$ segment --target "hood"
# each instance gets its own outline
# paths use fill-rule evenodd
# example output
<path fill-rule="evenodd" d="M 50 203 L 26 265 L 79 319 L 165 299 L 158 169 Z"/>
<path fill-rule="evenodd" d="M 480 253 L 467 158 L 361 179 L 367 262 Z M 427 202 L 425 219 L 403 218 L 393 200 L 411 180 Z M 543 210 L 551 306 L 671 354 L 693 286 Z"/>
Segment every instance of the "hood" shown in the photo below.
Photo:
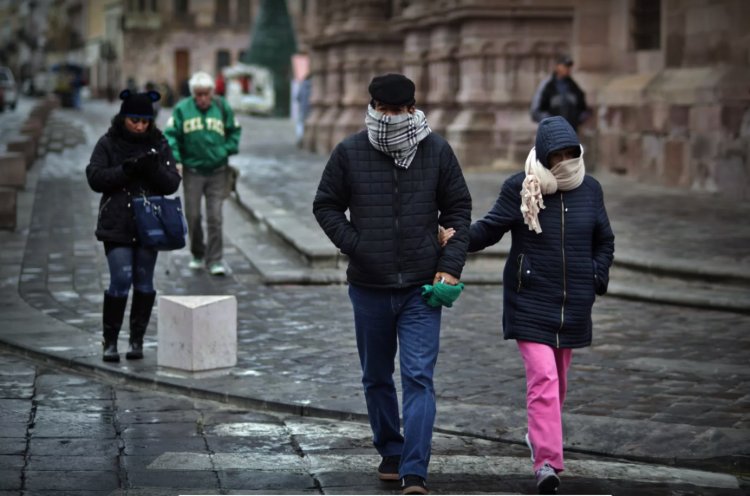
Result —
<path fill-rule="evenodd" d="M 549 168 L 548 160 L 548 156 L 554 151 L 570 147 L 580 147 L 580 142 L 575 131 L 569 123 L 562 116 L 554 116 L 542 120 L 538 127 L 535 145 L 537 159 L 541 162 L 544 167 Z"/>

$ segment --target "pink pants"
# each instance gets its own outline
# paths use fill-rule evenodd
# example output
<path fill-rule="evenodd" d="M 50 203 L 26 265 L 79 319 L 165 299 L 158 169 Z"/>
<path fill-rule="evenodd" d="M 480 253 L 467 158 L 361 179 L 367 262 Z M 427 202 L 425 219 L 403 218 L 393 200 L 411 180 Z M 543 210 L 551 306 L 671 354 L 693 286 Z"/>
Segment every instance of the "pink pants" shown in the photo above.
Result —
<path fill-rule="evenodd" d="M 546 462 L 558 472 L 563 471 L 563 449 L 562 410 L 567 388 L 567 373 L 572 357 L 572 349 L 559 349 L 535 342 L 518 340 L 517 343 L 525 366 L 527 382 L 527 411 L 529 438 L 534 450 L 534 472 Z"/>

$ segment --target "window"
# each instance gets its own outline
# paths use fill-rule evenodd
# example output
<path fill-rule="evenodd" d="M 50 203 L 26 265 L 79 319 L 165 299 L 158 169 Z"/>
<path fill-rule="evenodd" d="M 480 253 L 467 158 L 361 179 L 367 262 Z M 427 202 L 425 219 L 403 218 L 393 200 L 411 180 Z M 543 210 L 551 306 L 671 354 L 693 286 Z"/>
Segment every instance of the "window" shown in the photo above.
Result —
<path fill-rule="evenodd" d="M 656 50 L 660 49 L 661 33 L 660 34 L 661 16 L 661 2 L 652 0 L 634 0 L 631 9 L 631 33 L 632 45 L 634 50 Z"/>
<path fill-rule="evenodd" d="M 237 23 L 241 25 L 249 26 L 251 21 L 251 4 L 250 0 L 237 0 Z"/>
<path fill-rule="evenodd" d="M 138 0 L 135 3 L 130 1 L 131 11 L 137 9 L 138 12 L 157 12 L 157 0 Z"/>
<path fill-rule="evenodd" d="M 229 0 L 215 0 L 215 24 L 228 24 L 230 19 L 229 10 Z"/>
<path fill-rule="evenodd" d="M 230 65 L 231 63 L 231 55 L 229 51 L 224 49 L 221 49 L 216 51 L 216 75 L 220 74 L 222 69 Z"/>

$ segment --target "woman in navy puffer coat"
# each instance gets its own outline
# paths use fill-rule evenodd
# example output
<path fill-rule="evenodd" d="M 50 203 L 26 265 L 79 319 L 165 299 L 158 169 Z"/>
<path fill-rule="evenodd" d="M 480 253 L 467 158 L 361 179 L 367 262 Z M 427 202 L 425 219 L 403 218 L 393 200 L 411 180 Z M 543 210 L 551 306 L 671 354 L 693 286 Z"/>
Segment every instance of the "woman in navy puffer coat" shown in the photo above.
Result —
<path fill-rule="evenodd" d="M 527 383 L 528 444 L 532 452 L 537 483 L 541 493 L 555 492 L 559 484 L 557 473 L 563 471 L 562 425 L 561 416 L 566 390 L 566 379 L 573 349 L 590 345 L 592 336 L 591 313 L 596 294 L 603 295 L 607 290 L 609 269 L 613 261 L 614 239 L 604 204 L 601 186 L 594 178 L 585 175 L 581 146 L 574 130 L 562 117 L 543 119 L 538 128 L 535 147 L 527 159 L 526 170 L 507 179 L 493 208 L 480 220 L 471 225 L 469 252 L 478 251 L 498 242 L 505 232 L 511 231 L 512 243 L 503 274 L 504 298 L 503 330 L 505 339 L 516 339 L 525 364 Z"/>

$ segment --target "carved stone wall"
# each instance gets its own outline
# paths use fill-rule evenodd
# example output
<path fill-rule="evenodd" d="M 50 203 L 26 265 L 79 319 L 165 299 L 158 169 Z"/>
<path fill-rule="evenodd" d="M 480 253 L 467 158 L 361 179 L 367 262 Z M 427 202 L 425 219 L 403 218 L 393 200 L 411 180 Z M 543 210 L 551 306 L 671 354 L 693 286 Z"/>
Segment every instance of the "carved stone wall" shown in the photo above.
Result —
<path fill-rule="evenodd" d="M 573 77 L 585 91 L 594 116 L 580 130 L 589 168 L 607 169 L 657 183 L 701 189 L 730 191 L 750 199 L 750 42 L 744 21 L 750 17 L 750 3 L 739 0 L 661 0 L 660 41 L 655 49 L 634 49 L 634 0 L 440 0 L 308 0 L 308 11 L 315 14 L 307 23 L 313 75 L 312 111 L 306 127 L 305 146 L 325 154 L 348 134 L 363 128 L 368 82 L 374 75 L 397 70 L 415 81 L 417 105 L 426 111 L 430 127 L 448 139 L 465 167 L 521 168 L 534 139 L 536 124 L 529 119 L 529 104 L 540 81 L 550 74 L 556 54 L 569 52 L 575 60 Z"/>

